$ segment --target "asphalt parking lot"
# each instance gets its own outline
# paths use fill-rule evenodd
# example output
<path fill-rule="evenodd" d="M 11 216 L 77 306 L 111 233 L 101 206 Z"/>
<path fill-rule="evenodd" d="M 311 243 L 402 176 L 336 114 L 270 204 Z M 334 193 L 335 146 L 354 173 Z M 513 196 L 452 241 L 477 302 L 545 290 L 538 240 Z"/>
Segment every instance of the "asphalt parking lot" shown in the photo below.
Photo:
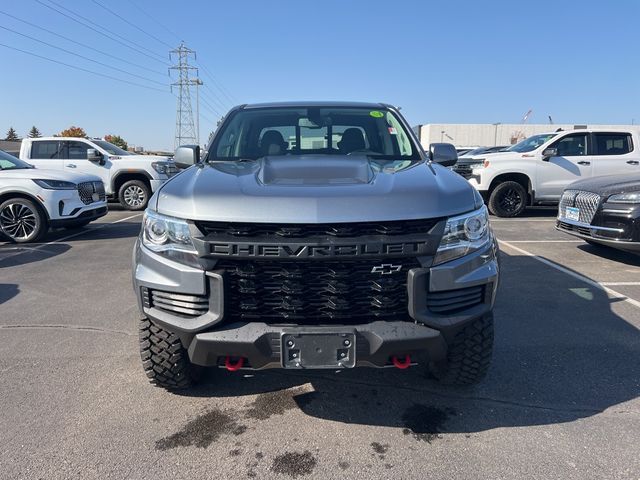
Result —
<path fill-rule="evenodd" d="M 0 405 L 0 477 L 5 478 L 371 478 L 462 479 L 487 478 L 640 479 L 640 256 L 596 248 L 554 230 L 554 209 L 537 209 L 516 220 L 493 219 L 493 227 L 501 241 L 503 277 L 496 308 L 496 344 L 492 368 L 483 383 L 471 389 L 445 388 L 426 378 L 422 370 L 358 370 L 339 373 L 258 372 L 251 375 L 212 370 L 203 385 L 178 395 L 148 385 L 137 352 L 137 310 L 130 280 L 131 251 L 141 218 L 140 214 L 115 210 L 83 230 L 52 232 L 43 244 L 21 247 L 0 242 Z"/>

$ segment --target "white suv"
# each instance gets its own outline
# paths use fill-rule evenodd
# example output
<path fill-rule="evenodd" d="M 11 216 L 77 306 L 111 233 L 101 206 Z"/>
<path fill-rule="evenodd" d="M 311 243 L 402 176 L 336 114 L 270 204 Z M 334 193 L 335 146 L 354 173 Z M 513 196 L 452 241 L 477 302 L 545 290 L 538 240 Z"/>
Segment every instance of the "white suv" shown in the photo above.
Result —
<path fill-rule="evenodd" d="M 565 187 L 576 180 L 597 176 L 613 174 L 634 174 L 640 172 L 640 131 L 635 127 L 627 130 L 579 129 L 534 135 L 511 147 L 507 151 L 483 155 L 466 160 L 459 159 L 453 170 L 465 177 L 480 192 L 487 203 L 491 213 L 500 217 L 513 217 L 522 214 L 528 205 L 547 204 L 557 204 Z"/>
<path fill-rule="evenodd" d="M 87 173 L 99 176 L 105 185 L 107 197 L 119 200 L 124 208 L 131 210 L 143 210 L 152 194 L 167 180 L 179 170 L 169 157 L 146 155 L 137 155 L 122 149 L 106 141 L 93 139 L 62 137 L 40 137 L 23 139 L 19 158 L 39 168 Z"/>
<path fill-rule="evenodd" d="M 38 169 L 0 150 L 0 232 L 14 242 L 21 243 L 37 241 L 48 231 L 49 227 L 80 227 L 108 213 L 103 182 L 94 175 L 53 171 Z"/>

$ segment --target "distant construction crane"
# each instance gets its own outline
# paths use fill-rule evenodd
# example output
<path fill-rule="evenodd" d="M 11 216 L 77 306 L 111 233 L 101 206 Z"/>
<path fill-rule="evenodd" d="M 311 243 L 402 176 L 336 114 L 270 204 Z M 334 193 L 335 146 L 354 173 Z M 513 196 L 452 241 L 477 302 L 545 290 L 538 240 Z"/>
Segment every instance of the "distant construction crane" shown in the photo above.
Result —
<path fill-rule="evenodd" d="M 178 80 L 170 85 L 173 93 L 173 87 L 178 87 L 178 93 L 175 136 L 174 146 L 177 147 L 181 145 L 192 144 L 199 144 L 199 100 L 198 89 L 203 83 L 198 77 L 198 71 L 197 67 L 189 65 L 189 59 L 192 55 L 196 60 L 196 52 L 188 48 L 182 42 L 178 48 L 170 51 L 170 59 L 173 60 L 173 56 L 176 56 L 177 63 L 168 69 L 178 71 Z M 193 112 L 191 98 L 191 87 L 196 86 L 196 112 L 197 114 L 195 122 Z M 192 72 L 196 72 L 194 76 L 189 75 Z"/>

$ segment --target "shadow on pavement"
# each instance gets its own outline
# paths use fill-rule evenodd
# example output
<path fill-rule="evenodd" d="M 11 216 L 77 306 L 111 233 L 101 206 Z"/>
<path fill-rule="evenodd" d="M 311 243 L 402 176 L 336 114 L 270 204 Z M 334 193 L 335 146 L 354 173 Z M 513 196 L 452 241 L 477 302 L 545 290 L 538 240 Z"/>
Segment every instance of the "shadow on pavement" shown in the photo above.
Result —
<path fill-rule="evenodd" d="M 502 427 L 541 425 L 572 421 L 591 416 L 636 398 L 640 393 L 640 331 L 611 309 L 621 299 L 609 299 L 604 292 L 526 256 L 502 255 L 503 275 L 495 313 L 496 341 L 492 366 L 486 379 L 477 386 L 469 388 L 445 387 L 428 378 L 424 367 L 418 366 L 405 371 L 393 370 L 358 369 L 336 373 L 319 371 L 308 373 L 278 370 L 233 374 L 218 370 L 209 371 L 204 384 L 182 393 L 187 396 L 232 397 L 259 394 L 253 406 L 254 413 L 245 413 L 246 417 L 257 418 L 256 405 L 266 412 L 274 410 L 278 413 L 294 408 L 316 418 L 352 424 L 398 427 L 419 441 L 433 441 L 440 433 L 455 432 L 471 433 Z M 635 305 L 625 304 L 630 316 L 638 317 Z"/>
<path fill-rule="evenodd" d="M 65 243 L 55 243 L 50 245 L 34 244 L 8 244 L 0 249 L 0 269 L 10 267 L 15 267 L 45 260 L 62 254 L 71 249 L 71 246 Z"/>
<path fill-rule="evenodd" d="M 585 243 L 577 246 L 577 248 L 585 252 L 605 259 L 632 266 L 640 266 L 640 256 L 638 253 L 628 252 L 605 246 L 594 245 Z"/>
<path fill-rule="evenodd" d="M 0 283 L 0 305 L 6 302 L 19 294 L 20 292 L 19 286 L 16 284 L 10 284 Z"/>

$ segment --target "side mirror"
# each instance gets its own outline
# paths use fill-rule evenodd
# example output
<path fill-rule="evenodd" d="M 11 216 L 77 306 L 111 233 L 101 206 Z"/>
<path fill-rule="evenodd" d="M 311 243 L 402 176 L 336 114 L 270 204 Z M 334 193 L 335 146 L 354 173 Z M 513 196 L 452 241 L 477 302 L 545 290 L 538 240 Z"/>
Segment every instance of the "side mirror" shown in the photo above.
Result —
<path fill-rule="evenodd" d="M 200 158 L 200 147 L 197 145 L 184 145 L 178 147 L 175 152 L 173 159 L 177 166 L 181 168 L 187 168 L 199 162 Z"/>
<path fill-rule="evenodd" d="M 545 161 L 549 161 L 549 158 L 557 156 L 558 154 L 557 148 L 553 148 L 549 147 L 551 148 L 546 148 L 542 153 L 542 160 Z"/>
<path fill-rule="evenodd" d="M 102 153 L 101 153 L 97 150 L 92 148 L 88 148 L 90 149 L 87 149 L 87 159 L 90 161 L 99 163 L 100 165 L 104 165 L 105 161 Z"/>
<path fill-rule="evenodd" d="M 457 152 L 455 148 L 452 144 L 446 143 L 432 143 L 429 147 L 429 157 L 432 162 L 437 163 L 445 167 L 449 167 L 455 165 L 457 161 L 458 157 Z"/>

